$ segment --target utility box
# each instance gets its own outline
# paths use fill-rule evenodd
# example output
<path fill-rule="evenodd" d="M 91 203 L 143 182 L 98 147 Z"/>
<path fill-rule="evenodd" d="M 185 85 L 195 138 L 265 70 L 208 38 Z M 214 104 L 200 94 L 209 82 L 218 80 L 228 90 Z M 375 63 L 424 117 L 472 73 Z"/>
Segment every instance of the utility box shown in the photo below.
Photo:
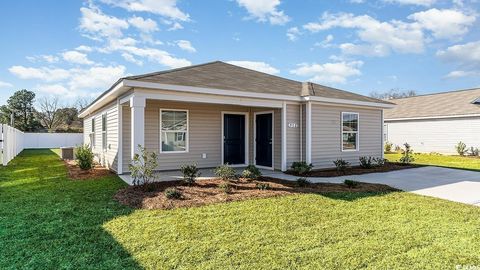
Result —
<path fill-rule="evenodd" d="M 61 158 L 64 160 L 73 160 L 74 158 L 74 147 L 61 147 Z"/>

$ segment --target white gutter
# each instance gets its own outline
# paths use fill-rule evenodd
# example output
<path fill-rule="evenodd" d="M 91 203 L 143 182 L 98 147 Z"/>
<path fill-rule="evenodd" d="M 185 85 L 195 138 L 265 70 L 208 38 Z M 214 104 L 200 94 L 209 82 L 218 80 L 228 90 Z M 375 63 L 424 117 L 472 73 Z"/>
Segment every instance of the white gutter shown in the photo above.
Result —
<path fill-rule="evenodd" d="M 419 120 L 438 119 L 443 119 L 456 118 L 475 117 L 480 117 L 480 114 L 462 114 L 464 115 L 459 115 L 441 116 L 434 116 L 418 117 L 400 118 L 384 118 L 385 122 L 390 121 L 396 121 L 415 120 Z"/>
<path fill-rule="evenodd" d="M 375 102 L 361 101 L 344 99 L 330 98 L 314 96 L 308 96 L 304 97 L 305 102 L 306 101 L 313 101 L 330 103 L 341 104 L 351 105 L 362 106 L 376 107 L 383 108 L 391 108 L 395 107 L 395 104 L 377 103 Z"/>

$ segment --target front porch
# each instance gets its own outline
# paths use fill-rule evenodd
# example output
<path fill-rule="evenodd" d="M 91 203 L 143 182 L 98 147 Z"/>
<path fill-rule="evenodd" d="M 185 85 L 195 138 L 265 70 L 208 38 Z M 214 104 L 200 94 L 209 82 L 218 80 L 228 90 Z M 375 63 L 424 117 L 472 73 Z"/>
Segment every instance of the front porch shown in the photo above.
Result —
<path fill-rule="evenodd" d="M 255 165 L 265 170 L 286 170 L 287 164 L 286 156 L 287 146 L 286 136 L 287 128 L 287 106 L 286 102 L 245 98 L 229 98 L 211 95 L 202 99 L 170 93 L 166 95 L 160 91 L 151 92 L 147 90 L 141 91 L 136 89 L 128 95 L 118 100 L 119 109 L 120 129 L 119 139 L 120 145 L 118 174 L 125 174 L 129 172 L 129 165 L 134 154 L 138 152 L 138 145 L 146 146 L 147 150 L 158 153 L 158 165 L 157 170 L 162 172 L 162 179 L 177 179 L 178 174 L 170 172 L 180 169 L 181 164 L 196 164 L 200 168 L 213 168 L 226 163 L 236 167 L 244 167 L 250 164 Z M 300 111 L 300 105 L 295 105 L 294 119 L 288 120 L 296 123 L 294 133 L 301 133 L 298 127 Z M 206 169 L 203 177 L 213 176 L 212 170 Z M 299 161 L 300 154 L 291 157 Z M 129 176 L 122 176 L 127 183 Z M 294 146 L 300 151 L 300 144 Z"/>

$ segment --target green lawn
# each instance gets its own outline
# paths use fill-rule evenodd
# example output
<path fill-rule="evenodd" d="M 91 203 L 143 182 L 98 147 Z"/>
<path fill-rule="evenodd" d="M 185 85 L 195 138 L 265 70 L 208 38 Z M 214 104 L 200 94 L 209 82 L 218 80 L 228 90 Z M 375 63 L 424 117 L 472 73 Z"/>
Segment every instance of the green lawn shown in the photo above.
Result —
<path fill-rule="evenodd" d="M 160 269 L 342 269 L 364 268 L 381 269 L 454 269 L 455 265 L 480 265 L 480 208 L 401 192 L 385 194 L 330 194 L 322 195 L 308 194 L 221 204 L 189 209 L 163 210 L 133 210 L 119 205 L 112 200 L 113 193 L 124 185 L 116 176 L 94 181 L 72 181 L 67 179 L 65 168 L 52 150 L 35 151 L 25 151 L 6 168 L 0 168 L 0 269 L 17 268 L 46 269 L 70 268 L 79 269 L 122 269 L 137 268 Z"/>
<path fill-rule="evenodd" d="M 415 154 L 414 156 L 415 160 L 414 163 L 419 164 L 426 165 L 430 165 L 454 168 L 473 170 L 480 170 L 480 158 L 475 158 L 456 156 L 441 155 L 421 154 Z M 402 154 L 385 154 L 385 158 L 391 161 L 398 161 Z"/>

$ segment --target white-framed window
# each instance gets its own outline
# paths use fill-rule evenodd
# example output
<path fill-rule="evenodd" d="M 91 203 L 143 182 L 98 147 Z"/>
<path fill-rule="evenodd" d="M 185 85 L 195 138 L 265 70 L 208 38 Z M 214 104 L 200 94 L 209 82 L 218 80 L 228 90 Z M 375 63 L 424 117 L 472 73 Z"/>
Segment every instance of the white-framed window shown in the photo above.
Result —
<path fill-rule="evenodd" d="M 91 121 L 91 130 L 89 135 L 90 139 L 90 147 L 91 149 L 95 148 L 95 118 L 92 118 Z"/>
<path fill-rule="evenodd" d="M 341 125 L 342 151 L 359 151 L 359 114 L 350 112 L 342 112 L 341 117 Z"/>
<path fill-rule="evenodd" d="M 188 110 L 166 109 L 160 109 L 160 153 L 181 153 L 188 152 L 188 120 Z"/>
<path fill-rule="evenodd" d="M 102 114 L 102 150 L 106 151 L 107 149 L 107 114 L 105 113 L 106 114 Z"/>

